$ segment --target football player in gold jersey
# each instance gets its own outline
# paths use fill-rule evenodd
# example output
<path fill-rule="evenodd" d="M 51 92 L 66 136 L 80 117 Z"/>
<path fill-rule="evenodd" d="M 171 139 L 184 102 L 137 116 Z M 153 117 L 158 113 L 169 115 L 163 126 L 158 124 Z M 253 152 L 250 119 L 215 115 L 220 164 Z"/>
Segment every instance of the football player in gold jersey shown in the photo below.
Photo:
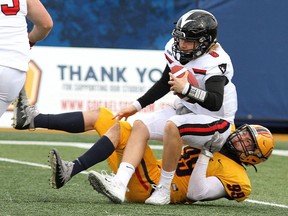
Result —
<path fill-rule="evenodd" d="M 255 165 L 264 161 L 271 155 L 274 145 L 273 138 L 268 129 L 259 125 L 243 125 L 234 131 L 225 142 L 221 150 L 216 148 L 222 145 L 223 140 L 219 134 L 215 134 L 211 141 L 207 142 L 202 150 L 196 149 L 189 146 L 184 146 L 178 164 L 171 186 L 170 203 L 181 203 L 219 199 L 224 197 L 230 200 L 242 201 L 248 198 L 251 192 L 251 184 L 248 176 L 245 170 L 245 166 Z M 52 173 L 50 183 L 53 188 L 58 189 L 65 185 L 73 176 L 81 172 L 106 159 L 113 172 L 116 173 L 122 158 L 125 147 L 131 131 L 131 125 L 126 121 L 118 121 L 114 119 L 111 111 L 105 108 L 93 111 L 64 113 L 55 115 L 39 113 L 35 108 L 28 105 L 20 95 L 15 111 L 14 120 L 14 127 L 18 129 L 38 128 L 38 127 L 51 129 L 62 130 L 73 133 L 77 133 L 95 129 L 101 137 L 94 145 L 81 156 L 73 161 L 63 161 L 56 149 L 51 150 L 49 157 Z M 89 171 L 88 178 L 90 183 L 95 190 L 105 195 L 112 201 L 116 203 L 121 203 L 125 200 L 129 202 L 143 202 L 150 196 L 153 191 L 153 187 L 157 184 L 160 178 L 162 160 L 157 160 L 153 152 L 147 143 L 145 151 L 140 164 L 133 173 L 128 185 L 122 184 L 121 179 L 112 182 L 119 182 L 118 191 L 110 191 L 110 187 L 109 180 L 114 177 L 112 176 L 94 171 Z M 123 199 L 119 194 L 123 192 L 124 188 Z"/>

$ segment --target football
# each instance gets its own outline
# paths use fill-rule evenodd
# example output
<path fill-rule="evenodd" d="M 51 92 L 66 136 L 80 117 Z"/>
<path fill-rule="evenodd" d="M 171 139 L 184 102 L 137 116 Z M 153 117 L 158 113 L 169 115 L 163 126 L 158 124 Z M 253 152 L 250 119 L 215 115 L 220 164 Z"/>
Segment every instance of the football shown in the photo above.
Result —
<path fill-rule="evenodd" d="M 186 68 L 182 66 L 176 65 L 171 68 L 171 73 L 178 78 L 180 78 L 184 76 L 186 71 L 187 71 L 187 69 Z M 198 81 L 196 79 L 194 75 L 194 74 L 188 70 L 188 71 L 189 71 L 188 78 L 188 82 L 192 85 L 196 87 L 199 87 Z M 188 98 L 184 98 L 184 95 L 180 94 L 176 93 L 178 94 L 176 94 L 179 98 L 184 99 L 189 102 L 191 103 L 195 103 L 196 102 Z"/>
<path fill-rule="evenodd" d="M 187 70 L 186 68 L 182 66 L 176 65 L 171 68 L 171 73 L 178 78 L 179 78 L 183 77 L 185 73 Z M 198 82 L 193 74 L 193 73 L 188 70 L 189 72 L 188 78 L 188 82 L 192 85 L 196 87 L 200 87 L 199 86 Z"/>

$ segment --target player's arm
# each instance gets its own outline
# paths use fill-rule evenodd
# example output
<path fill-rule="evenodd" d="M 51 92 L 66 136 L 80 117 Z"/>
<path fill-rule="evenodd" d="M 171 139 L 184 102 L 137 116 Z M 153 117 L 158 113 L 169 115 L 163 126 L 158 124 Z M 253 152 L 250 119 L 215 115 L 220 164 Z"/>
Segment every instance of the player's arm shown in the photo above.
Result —
<path fill-rule="evenodd" d="M 228 81 L 228 79 L 224 76 L 216 75 L 218 76 L 213 76 L 208 79 L 205 83 L 205 90 L 190 85 L 190 88 L 186 89 L 188 90 L 185 94 L 184 93 L 185 97 L 189 98 L 189 101 L 196 102 L 203 107 L 211 111 L 216 111 L 220 110 L 221 107 L 223 102 L 224 92 L 224 88 Z"/>
<path fill-rule="evenodd" d="M 170 86 L 168 83 L 169 79 L 170 79 L 169 75 L 170 69 L 168 65 L 167 64 L 162 74 L 162 76 L 145 94 L 139 98 L 132 104 L 122 109 L 117 113 L 115 114 L 114 118 L 120 119 L 124 118 L 126 119 L 130 116 L 141 110 L 143 108 L 153 103 L 165 95 L 170 91 Z"/>
<path fill-rule="evenodd" d="M 39 0 L 27 0 L 27 11 L 28 9 L 27 17 L 33 24 L 34 25 L 32 30 L 30 31 L 28 35 L 30 44 L 33 45 L 37 42 L 47 37 L 53 26 L 53 22 L 51 17 L 48 12 L 43 5 Z"/>
<path fill-rule="evenodd" d="M 189 182 L 187 194 L 187 198 L 192 200 L 193 201 L 200 201 L 215 200 L 223 197 L 227 197 L 228 196 L 224 187 L 222 183 L 218 178 L 214 176 L 206 177 L 207 168 L 209 163 L 210 157 L 207 156 L 201 153 L 194 168 L 191 176 Z"/>
<path fill-rule="evenodd" d="M 170 69 L 168 65 L 167 64 L 162 74 L 162 77 L 147 91 L 144 95 L 137 99 L 138 103 L 139 102 L 141 106 L 141 108 L 147 107 L 146 106 L 151 104 L 165 95 L 170 91 L 170 86 L 168 83 L 169 79 L 170 81 L 170 77 L 169 75 Z"/>
<path fill-rule="evenodd" d="M 208 165 L 210 160 L 213 156 L 213 153 L 219 151 L 222 147 L 224 143 L 224 138 L 220 133 L 216 132 L 211 139 L 211 140 L 204 144 L 203 148 L 198 158 L 195 166 L 191 175 L 189 182 L 187 194 L 187 198 L 191 199 L 193 201 L 198 201 L 213 200 L 218 199 L 224 197 L 229 197 L 222 183 L 216 176 L 212 176 L 206 177 Z"/>

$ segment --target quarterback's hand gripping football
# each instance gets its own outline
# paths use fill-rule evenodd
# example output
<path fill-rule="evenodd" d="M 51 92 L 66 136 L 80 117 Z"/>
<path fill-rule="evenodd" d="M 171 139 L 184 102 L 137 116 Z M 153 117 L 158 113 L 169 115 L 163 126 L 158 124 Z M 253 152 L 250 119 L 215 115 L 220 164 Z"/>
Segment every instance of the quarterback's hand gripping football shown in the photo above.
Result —
<path fill-rule="evenodd" d="M 188 77 L 189 71 L 186 71 L 184 75 L 185 76 L 179 77 L 177 77 L 171 73 L 169 73 L 170 77 L 170 81 L 168 81 L 168 84 L 172 85 L 171 86 L 170 90 L 174 92 L 174 94 L 182 94 L 182 92 L 185 87 L 185 86 L 188 82 Z"/>
<path fill-rule="evenodd" d="M 225 140 L 223 136 L 217 131 L 216 131 L 210 140 L 204 144 L 203 148 L 201 153 L 211 158 L 213 157 L 213 153 L 216 152 L 220 151 L 222 147 L 224 144 Z"/>
<path fill-rule="evenodd" d="M 129 116 L 134 115 L 137 111 L 136 107 L 132 105 L 130 105 L 126 107 L 121 109 L 121 110 L 114 115 L 113 119 L 122 120 L 120 119 L 125 118 L 125 120 L 127 120 Z"/>

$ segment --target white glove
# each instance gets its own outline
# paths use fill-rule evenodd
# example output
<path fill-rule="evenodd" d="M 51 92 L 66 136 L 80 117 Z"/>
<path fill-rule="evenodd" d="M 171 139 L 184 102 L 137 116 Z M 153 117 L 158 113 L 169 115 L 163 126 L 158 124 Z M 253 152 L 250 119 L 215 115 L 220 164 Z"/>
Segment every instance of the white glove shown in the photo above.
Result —
<path fill-rule="evenodd" d="M 216 131 L 210 140 L 204 144 L 203 148 L 201 152 L 202 154 L 206 155 L 206 156 L 211 158 L 213 157 L 213 153 L 216 152 L 220 151 L 225 142 L 224 137 L 217 131 Z"/>

